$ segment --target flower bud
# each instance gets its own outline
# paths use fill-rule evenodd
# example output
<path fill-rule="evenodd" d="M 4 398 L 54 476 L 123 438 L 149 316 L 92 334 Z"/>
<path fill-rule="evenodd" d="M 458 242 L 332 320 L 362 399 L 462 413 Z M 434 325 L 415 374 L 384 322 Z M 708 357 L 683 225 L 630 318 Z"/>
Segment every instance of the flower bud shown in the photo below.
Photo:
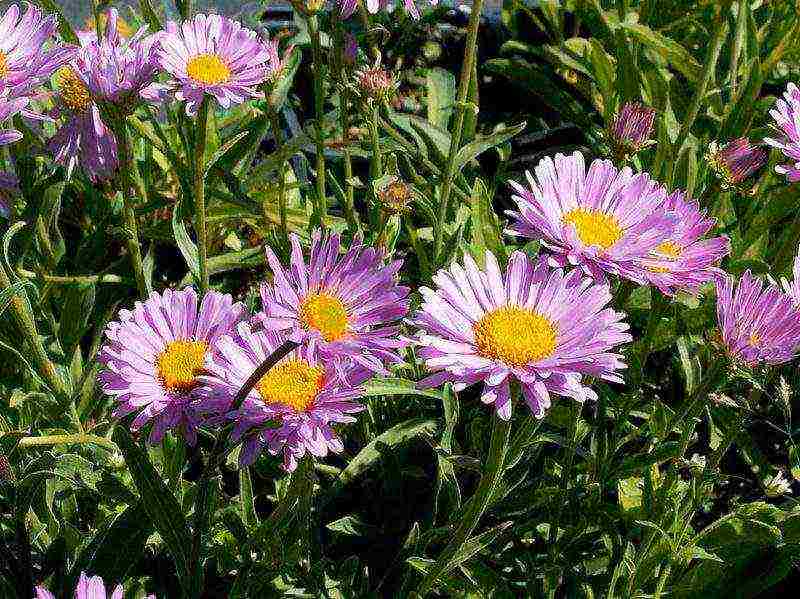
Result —
<path fill-rule="evenodd" d="M 711 144 L 708 159 L 711 166 L 719 177 L 727 187 L 736 187 L 743 183 L 765 165 L 767 158 L 767 153 L 764 149 L 752 144 L 749 139 L 742 137 L 721 146 L 715 142 Z"/>

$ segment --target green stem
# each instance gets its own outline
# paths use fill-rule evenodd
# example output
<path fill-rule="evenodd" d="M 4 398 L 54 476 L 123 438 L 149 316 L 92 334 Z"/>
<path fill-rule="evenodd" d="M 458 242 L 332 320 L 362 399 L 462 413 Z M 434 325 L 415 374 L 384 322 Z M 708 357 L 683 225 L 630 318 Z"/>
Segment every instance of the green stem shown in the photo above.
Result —
<path fill-rule="evenodd" d="M 279 185 L 278 198 L 280 225 L 282 234 L 288 248 L 289 242 L 289 236 L 287 212 L 286 181 L 286 160 L 281 160 L 279 167 Z M 276 152 L 280 153 L 284 144 L 284 139 L 277 112 L 274 108 L 269 107 L 269 117 L 271 125 L 276 142 Z M 268 227 L 270 220 L 265 206 L 265 227 Z"/>
<path fill-rule="evenodd" d="M 307 17 L 308 30 L 311 41 L 314 76 L 314 90 L 316 153 L 316 194 L 317 198 L 316 215 L 318 225 L 324 228 L 327 214 L 326 189 L 326 167 L 324 149 L 325 145 L 324 134 L 324 60 L 317 14 Z"/>
<path fill-rule="evenodd" d="M 736 23 L 736 33 L 733 37 L 729 73 L 729 77 L 731 89 L 731 98 L 736 99 L 737 93 L 739 64 L 742 47 L 742 40 L 744 40 L 747 26 L 747 16 L 749 13 L 749 0 L 739 0 L 738 5 L 738 11 Z M 736 106 L 734 102 L 731 102 L 730 107 Z"/>
<path fill-rule="evenodd" d="M 511 426 L 510 421 L 506 421 L 493 414 L 491 417 L 493 422 L 489 452 L 485 468 L 479 485 L 470 502 L 469 506 L 451 540 L 423 580 L 417 590 L 419 597 L 424 598 L 429 592 L 438 579 L 450 569 L 450 562 L 464 544 L 470 537 L 488 506 L 494 491 L 501 479 L 504 471 L 505 458 L 507 453 Z"/>
<path fill-rule="evenodd" d="M 698 84 L 675 143 L 673 154 L 676 158 L 671 171 L 670 183 L 674 177 L 679 161 L 677 160 L 695 121 L 705 98 L 708 87 L 714 77 L 717 64 L 721 50 L 727 36 L 728 24 L 727 20 L 718 8 L 715 27 L 706 60 L 703 69 L 702 77 Z"/>
<path fill-rule="evenodd" d="M 126 279 L 117 275 L 110 274 L 102 275 L 87 275 L 63 276 L 44 274 L 38 274 L 31 271 L 20 268 L 16 271 L 19 276 L 31 279 L 36 279 L 41 278 L 44 282 L 59 285 L 84 285 L 107 284 L 116 284 L 131 283 L 130 279 Z"/>
<path fill-rule="evenodd" d="M 624 21 L 629 8 L 629 0 L 617 0 L 617 6 L 618 14 L 620 22 Z"/>
<path fill-rule="evenodd" d="M 27 447 L 57 445 L 69 445 L 74 444 L 78 445 L 91 444 L 105 447 L 112 450 L 118 450 L 117 445 L 105 437 L 89 434 L 70 434 L 66 435 L 50 435 L 25 437 L 20 440 L 19 447 Z"/>
<path fill-rule="evenodd" d="M 577 443 L 577 436 L 578 424 L 580 417 L 582 404 L 571 400 L 570 405 L 571 417 L 569 421 L 569 443 L 566 449 L 566 463 L 562 469 L 562 473 L 560 486 L 565 499 L 572 473 L 572 470 Z M 550 549 L 550 555 L 551 563 L 555 565 L 558 547 L 558 540 L 557 535 L 565 501 L 558 502 L 555 518 L 550 522 L 548 545 Z"/>
<path fill-rule="evenodd" d="M 442 180 L 437 218 L 434 229 L 434 256 L 438 265 L 444 245 L 444 225 L 447 219 L 449 198 L 455 175 L 455 161 L 460 148 L 467 107 L 467 99 L 471 77 L 477 49 L 477 37 L 482 11 L 483 0 L 474 0 L 471 10 L 466 43 L 464 61 L 462 66 L 456 103 L 456 118 L 447 161 Z"/>
<path fill-rule="evenodd" d="M 135 200 L 133 196 L 134 185 L 132 173 L 132 165 L 134 160 L 128 128 L 125 118 L 118 118 L 118 130 L 117 137 L 123 200 L 123 214 L 125 226 L 126 244 L 130 257 L 139 295 L 143 298 L 147 296 L 147 289 L 140 246 L 138 238 L 138 227 L 135 212 Z"/>
<path fill-rule="evenodd" d="M 207 131 L 209 107 L 209 98 L 205 95 L 198 112 L 196 126 L 196 131 L 194 152 L 193 187 L 196 217 L 195 227 L 196 227 L 199 270 L 199 283 L 201 296 L 207 292 L 209 285 L 208 258 L 208 245 L 205 196 L 205 151 L 207 139 Z"/>

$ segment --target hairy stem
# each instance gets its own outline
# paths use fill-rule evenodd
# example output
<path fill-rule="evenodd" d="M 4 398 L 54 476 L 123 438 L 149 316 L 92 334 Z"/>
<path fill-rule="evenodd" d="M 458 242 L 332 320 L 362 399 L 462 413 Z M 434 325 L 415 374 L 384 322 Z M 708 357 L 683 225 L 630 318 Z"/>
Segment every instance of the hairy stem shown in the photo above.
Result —
<path fill-rule="evenodd" d="M 278 199 L 280 226 L 282 234 L 288 246 L 289 237 L 287 211 L 286 184 L 286 161 L 282 159 L 279 168 L 279 184 Z M 276 152 L 280 153 L 284 144 L 284 139 L 277 112 L 274 108 L 269 107 L 269 117 L 276 143 Z M 265 213 L 265 227 L 269 226 L 269 220 Z"/>
<path fill-rule="evenodd" d="M 318 19 L 317 15 L 311 15 L 307 19 L 309 34 L 311 41 L 314 76 L 314 90 L 316 158 L 316 194 L 317 198 L 316 211 L 316 218 L 319 225 L 324 228 L 327 214 L 326 191 L 326 166 L 324 150 L 325 143 L 323 126 L 324 116 L 324 57 L 321 42 Z"/>
<path fill-rule="evenodd" d="M 133 196 L 134 178 L 132 174 L 134 158 L 127 123 L 123 116 L 119 121 L 117 136 L 123 200 L 123 215 L 124 219 L 126 244 L 131 261 L 135 279 L 140 297 L 147 297 L 147 287 L 143 267 L 143 263 L 138 236 L 138 227 L 135 214 L 135 200 Z"/>
<path fill-rule="evenodd" d="M 197 117 L 194 153 L 193 191 L 194 195 L 196 220 L 195 225 L 196 230 L 199 268 L 199 283 L 201 296 L 208 292 L 209 283 L 208 260 L 208 246 L 205 193 L 205 165 L 204 156 L 206 147 L 209 106 L 209 98 L 205 96 L 199 109 Z"/>

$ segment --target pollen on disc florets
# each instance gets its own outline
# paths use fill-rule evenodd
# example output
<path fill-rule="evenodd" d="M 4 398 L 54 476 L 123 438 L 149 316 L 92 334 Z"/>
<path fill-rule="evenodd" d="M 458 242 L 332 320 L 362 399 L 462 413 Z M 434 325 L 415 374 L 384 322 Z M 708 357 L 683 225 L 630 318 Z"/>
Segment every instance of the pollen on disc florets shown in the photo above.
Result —
<path fill-rule="evenodd" d="M 59 90 L 60 98 L 62 104 L 71 111 L 79 113 L 88 110 L 92 103 L 92 98 L 88 89 L 75 72 L 70 67 L 65 67 L 58 72 L 57 79 L 57 86 Z"/>
<path fill-rule="evenodd" d="M 597 210 L 588 210 L 581 208 L 576 208 L 563 215 L 562 219 L 564 224 L 573 224 L 579 238 L 584 245 L 596 245 L 607 250 L 622 238 L 623 230 L 614 216 Z"/>
<path fill-rule="evenodd" d="M 227 64 L 218 56 L 214 54 L 207 53 L 195 56 L 188 61 L 186 69 L 187 75 L 194 81 L 208 85 L 214 85 L 228 82 L 230 78 L 231 72 Z"/>
<path fill-rule="evenodd" d="M 682 250 L 681 246 L 671 241 L 666 241 L 657 246 L 654 252 L 660 260 L 674 261 L 681 257 Z M 647 267 L 650 271 L 659 273 L 668 272 L 669 268 L 662 266 L 651 266 L 653 265 Z"/>
<path fill-rule="evenodd" d="M 325 369 L 321 366 L 313 366 L 305 360 L 296 358 L 287 360 L 273 367 L 256 385 L 256 389 L 265 404 L 284 404 L 291 407 L 297 412 L 303 412 L 312 406 L 317 396 L 324 386 Z"/>
<path fill-rule="evenodd" d="M 342 338 L 347 333 L 348 321 L 347 311 L 342 301 L 333 295 L 321 292 L 310 294 L 302 301 L 299 312 L 300 320 L 306 328 L 319 331 L 325 341 L 331 342 Z"/>
<path fill-rule="evenodd" d="M 157 374 L 165 389 L 172 392 L 189 392 L 197 385 L 197 377 L 203 369 L 208 344 L 204 341 L 184 340 L 176 340 L 167 344 L 156 360 Z"/>
<path fill-rule="evenodd" d="M 472 326 L 478 353 L 482 356 L 502 361 L 509 365 L 518 367 L 536 362 L 552 355 L 557 345 L 557 329 L 548 319 L 530 309 L 513 306 L 506 306 L 487 313 Z"/>

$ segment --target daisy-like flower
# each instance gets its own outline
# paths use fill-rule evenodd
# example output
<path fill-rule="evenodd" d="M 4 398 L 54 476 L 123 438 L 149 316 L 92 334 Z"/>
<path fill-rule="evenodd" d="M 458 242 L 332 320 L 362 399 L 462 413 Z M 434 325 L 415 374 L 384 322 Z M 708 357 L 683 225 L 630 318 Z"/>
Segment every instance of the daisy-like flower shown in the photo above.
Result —
<path fill-rule="evenodd" d="M 160 37 L 157 58 L 160 67 L 173 78 L 162 90 L 173 94 L 178 100 L 185 101 L 187 114 L 191 116 L 196 114 L 202 101 L 207 94 L 215 99 L 223 109 L 263 95 L 256 88 L 267 79 L 269 72 L 268 66 L 276 53 L 270 50 L 254 31 L 243 27 L 239 23 L 219 15 L 199 14 L 179 25 L 171 21 Z"/>
<path fill-rule="evenodd" d="M 536 417 L 542 417 L 551 404 L 551 394 L 569 397 L 581 402 L 598 397 L 584 382 L 583 377 L 589 376 L 622 383 L 620 372 L 625 366 L 614 348 L 631 340 L 623 315 L 609 307 L 611 296 L 608 286 L 583 278 L 577 269 L 567 274 L 560 269 L 551 269 L 544 260 L 535 264 L 522 252 L 512 253 L 505 275 L 501 272 L 495 257 L 487 252 L 485 270 L 481 271 L 470 256 L 465 255 L 463 268 L 458 262 L 434 275 L 436 290 L 420 288 L 424 302 L 413 323 L 421 330 L 418 337 L 419 355 L 434 374 L 420 383 L 421 387 L 434 387 L 451 380 L 457 390 L 483 381 L 482 402 L 493 405 L 499 417 L 509 419 L 512 411 L 510 385 L 512 380 L 518 381 L 526 402 Z"/>
<path fill-rule="evenodd" d="M 354 241 L 344 256 L 339 256 L 340 238 L 335 233 L 326 238 L 317 230 L 313 233 L 309 261 L 306 265 L 297 235 L 291 238 L 292 250 L 290 267 L 286 270 L 269 247 L 265 252 L 274 277 L 272 283 L 262 283 L 260 292 L 264 310 L 255 317 L 265 329 L 285 332 L 293 342 L 306 344 L 326 361 L 347 356 L 370 371 L 385 373 L 385 364 L 402 361 L 396 351 L 405 345 L 399 338 L 398 320 L 404 317 L 408 310 L 408 288 L 398 285 L 396 275 L 403 262 L 398 260 L 386 265 L 383 252 Z"/>
<path fill-rule="evenodd" d="M 342 451 L 343 445 L 331 425 L 355 422 L 354 414 L 364 409 L 356 400 L 361 391 L 359 386 L 370 374 L 357 367 L 320 361 L 307 345 L 293 350 L 264 375 L 244 400 L 240 408 L 229 413 L 229 418 L 235 423 L 232 438 L 236 442 L 244 438 L 240 459 L 242 465 L 251 464 L 265 448 L 273 455 L 283 453 L 285 470 L 292 471 L 306 454 L 321 457 Z M 201 378 L 213 405 L 232 406 L 233 399 L 258 366 L 282 345 L 287 337 L 274 331 L 253 331 L 247 323 L 239 323 L 235 334 L 223 337 L 217 344 L 209 374 Z"/>
<path fill-rule="evenodd" d="M 20 194 L 19 181 L 16 175 L 10 172 L 0 172 L 0 217 L 8 219 L 10 215 L 11 208 L 16 196 Z"/>
<path fill-rule="evenodd" d="M 53 154 L 55 162 L 64 166 L 69 175 L 79 164 L 93 182 L 112 177 L 118 166 L 117 145 L 115 136 L 102 120 L 99 108 L 85 84 L 77 73 L 75 66 L 66 66 L 57 74 L 57 106 L 53 113 L 54 118 L 64 118 L 63 122 L 49 142 L 48 147 Z"/>
<path fill-rule="evenodd" d="M 732 276 L 725 276 L 717 279 L 717 316 L 722 342 L 731 358 L 753 368 L 762 364 L 778 365 L 789 361 L 794 358 L 800 346 L 800 310 L 794 305 L 793 300 L 776 285 L 767 284 L 746 271 L 737 286 Z"/>
<path fill-rule="evenodd" d="M 152 83 L 156 73 L 154 45 L 157 39 L 157 35 L 147 35 L 147 28 L 143 27 L 131 37 L 123 37 L 117 27 L 119 13 L 114 9 L 110 9 L 106 18 L 108 25 L 100 38 L 85 43 L 75 56 L 72 62 L 73 70 L 93 98 L 113 103 L 129 110 L 133 108 L 142 90 Z"/>
<path fill-rule="evenodd" d="M 790 183 L 800 181 L 800 90 L 795 83 L 790 82 L 782 98 L 777 99 L 774 107 L 770 112 L 775 121 L 774 126 L 779 133 L 778 137 L 764 139 L 765 143 L 781 151 L 790 162 L 776 167 L 776 172 L 785 176 Z"/>
<path fill-rule="evenodd" d="M 124 594 L 123 585 L 119 585 L 108 595 L 103 580 L 99 576 L 89 577 L 82 571 L 77 586 L 74 593 L 74 599 L 122 599 Z M 55 599 L 54 595 L 49 591 L 41 586 L 36 586 L 36 599 Z M 155 595 L 150 595 L 144 599 L 155 599 Z"/>
<path fill-rule="evenodd" d="M 162 294 L 154 293 L 144 302 L 137 302 L 133 310 L 120 310 L 119 321 L 109 323 L 105 333 L 107 340 L 101 351 L 99 360 L 105 367 L 98 378 L 105 393 L 114 397 L 118 405 L 114 413 L 115 418 L 137 413 L 132 422 L 132 430 L 136 431 L 152 420 L 150 443 L 159 443 L 167 430 L 178 428 L 190 444 L 194 444 L 199 417 L 191 404 L 197 397 L 198 377 L 210 364 L 214 343 L 231 329 L 245 314 L 244 306 L 234 303 L 229 295 L 209 291 L 198 308 L 198 296 L 191 287 L 180 291 L 165 290 Z"/>
<path fill-rule="evenodd" d="M 594 160 L 587 171 L 583 157 L 578 151 L 570 156 L 558 154 L 554 158 L 544 158 L 535 169 L 535 177 L 526 172 L 529 187 L 510 181 L 519 211 L 508 212 L 513 221 L 508 230 L 522 237 L 542 240 L 543 245 L 553 253 L 551 264 L 559 266 L 578 266 L 602 282 L 605 273 L 621 276 L 645 285 L 649 275 L 641 261 L 673 235 L 677 218 L 661 209 L 667 194 L 665 188 L 644 173 L 636 174 L 627 167 L 619 171 L 609 160 Z"/>
<path fill-rule="evenodd" d="M 739 138 L 721 146 L 715 142 L 710 145 L 708 160 L 713 169 L 726 186 L 735 187 L 742 184 L 766 164 L 768 156 L 764 149 L 752 144 L 748 138 Z"/>
<path fill-rule="evenodd" d="M 615 117 L 611 125 L 609 133 L 615 154 L 622 157 L 637 153 L 649 144 L 656 114 L 655 110 L 641 103 L 627 102 Z"/>
<path fill-rule="evenodd" d="M 354 12 L 358 5 L 358 0 L 340 0 L 340 9 L 343 18 L 348 19 Z M 369 12 L 374 14 L 381 10 L 386 10 L 390 3 L 389 0 L 366 0 L 366 5 Z M 420 19 L 420 13 L 415 0 L 403 0 L 403 5 L 406 11 L 415 19 Z M 438 0 L 429 0 L 430 7 L 438 5 Z"/>
<path fill-rule="evenodd" d="M 649 282 L 666 295 L 672 296 L 679 291 L 696 292 L 701 285 L 710 281 L 723 272 L 715 266 L 730 252 L 730 243 L 726 235 L 707 239 L 703 238 L 715 225 L 715 218 L 707 217 L 705 211 L 700 210 L 697 200 L 687 199 L 683 190 L 677 190 L 668 197 L 662 207 L 664 211 L 674 214 L 677 218 L 677 226 L 669 239 L 659 244 L 643 262 L 648 275 Z"/>

